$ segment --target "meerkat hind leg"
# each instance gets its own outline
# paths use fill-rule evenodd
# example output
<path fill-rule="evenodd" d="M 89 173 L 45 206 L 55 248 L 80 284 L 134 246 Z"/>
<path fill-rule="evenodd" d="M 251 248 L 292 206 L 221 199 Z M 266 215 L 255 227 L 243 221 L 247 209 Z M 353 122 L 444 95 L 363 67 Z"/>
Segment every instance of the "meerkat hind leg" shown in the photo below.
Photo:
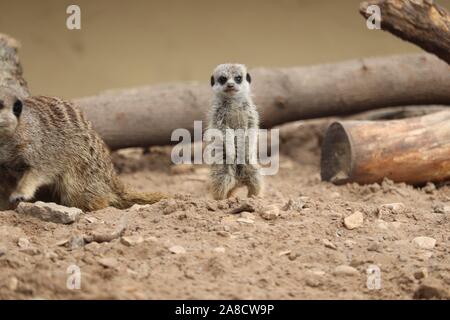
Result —
<path fill-rule="evenodd" d="M 9 198 L 10 203 L 15 203 L 23 201 L 29 201 L 34 197 L 36 192 L 38 188 L 46 184 L 50 183 L 49 178 L 41 174 L 34 170 L 26 171 L 20 179 L 15 190 L 12 193 Z"/>
<path fill-rule="evenodd" d="M 263 187 L 262 177 L 258 169 L 252 166 L 246 166 L 243 170 L 243 174 L 245 177 L 245 183 L 248 189 L 248 197 L 257 196 L 261 194 Z"/>
<path fill-rule="evenodd" d="M 225 168 L 225 170 L 221 170 L 215 171 L 212 177 L 212 190 L 213 196 L 215 200 L 219 200 L 226 199 L 230 194 L 230 192 L 234 190 L 236 186 L 236 179 L 230 171 Z"/>

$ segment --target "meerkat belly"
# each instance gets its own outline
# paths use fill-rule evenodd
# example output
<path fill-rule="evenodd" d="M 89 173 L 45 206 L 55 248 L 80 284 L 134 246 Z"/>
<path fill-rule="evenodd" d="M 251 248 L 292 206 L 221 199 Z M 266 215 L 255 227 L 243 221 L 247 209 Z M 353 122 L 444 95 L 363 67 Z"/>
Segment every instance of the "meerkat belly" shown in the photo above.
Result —
<path fill-rule="evenodd" d="M 228 127 L 232 129 L 247 129 L 248 123 L 248 117 L 247 113 L 246 113 L 241 110 L 232 110 L 226 114 L 225 121 Z"/>

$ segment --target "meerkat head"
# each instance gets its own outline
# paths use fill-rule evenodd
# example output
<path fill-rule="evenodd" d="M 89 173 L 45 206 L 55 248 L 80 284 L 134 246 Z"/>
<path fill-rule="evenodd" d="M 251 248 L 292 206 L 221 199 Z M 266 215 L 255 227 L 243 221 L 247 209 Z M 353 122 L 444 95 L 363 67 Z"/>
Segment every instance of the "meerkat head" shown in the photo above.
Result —
<path fill-rule="evenodd" d="M 241 64 L 221 64 L 215 68 L 211 77 L 211 85 L 213 89 L 216 94 L 224 97 L 239 98 L 248 96 L 250 93 L 250 89 L 251 77 L 247 70 L 246 66 Z"/>
<path fill-rule="evenodd" d="M 5 87 L 0 87 L 0 137 L 10 135 L 14 133 L 16 129 L 19 122 L 20 117 L 22 113 L 23 106 L 22 99 L 12 90 Z"/>

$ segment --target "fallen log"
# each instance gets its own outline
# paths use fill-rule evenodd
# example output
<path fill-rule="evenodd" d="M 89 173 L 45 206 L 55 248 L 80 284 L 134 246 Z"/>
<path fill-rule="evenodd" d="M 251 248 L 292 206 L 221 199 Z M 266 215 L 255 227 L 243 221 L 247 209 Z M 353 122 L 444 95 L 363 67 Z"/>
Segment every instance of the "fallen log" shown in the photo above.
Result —
<path fill-rule="evenodd" d="M 253 91 L 262 119 L 262 126 L 268 128 L 291 121 L 330 116 L 346 115 L 385 107 L 421 104 L 437 104 L 450 105 L 450 73 L 447 65 L 431 55 L 421 54 L 356 60 L 316 66 L 280 69 L 255 69 L 251 71 L 254 79 Z M 178 128 L 185 128 L 192 132 L 194 120 L 204 120 L 210 106 L 211 90 L 207 84 L 175 84 L 106 92 L 92 97 L 74 100 L 84 111 L 94 127 L 112 149 L 170 144 L 171 131 Z M 18 42 L 9 37 L 0 34 L 0 85 L 12 86 L 23 90 L 24 95 L 29 95 L 17 54 Z"/>
<path fill-rule="evenodd" d="M 362 184 L 380 182 L 386 177 L 396 182 L 403 182 L 416 185 L 431 181 L 438 182 L 450 179 L 450 111 L 443 111 L 420 117 L 399 120 L 383 121 L 340 121 L 332 123 L 327 130 L 322 144 L 321 175 L 322 180 L 340 184 L 355 182 Z"/>
<path fill-rule="evenodd" d="M 395 106 L 437 104 L 450 105 L 450 67 L 432 55 L 420 54 L 356 60 L 332 64 L 304 67 L 280 69 L 269 69 L 261 68 L 251 70 L 253 78 L 253 93 L 261 115 L 263 127 L 268 128 L 284 123 L 304 119 L 351 114 L 373 109 Z M 211 91 L 205 80 L 205 84 L 179 84 L 154 86 L 125 90 L 104 92 L 98 95 L 74 100 L 84 111 L 94 127 L 112 149 L 132 147 L 169 144 L 172 131 L 178 128 L 186 128 L 192 133 L 194 120 L 204 120 L 210 107 Z"/>
<path fill-rule="evenodd" d="M 360 4 L 360 12 L 367 20 L 372 14 L 366 9 L 372 5 L 376 5 L 380 8 L 381 14 L 381 28 L 397 36 L 402 39 L 413 43 L 425 50 L 436 55 L 445 61 L 450 64 L 450 14 L 444 9 L 431 0 L 371 0 Z"/>

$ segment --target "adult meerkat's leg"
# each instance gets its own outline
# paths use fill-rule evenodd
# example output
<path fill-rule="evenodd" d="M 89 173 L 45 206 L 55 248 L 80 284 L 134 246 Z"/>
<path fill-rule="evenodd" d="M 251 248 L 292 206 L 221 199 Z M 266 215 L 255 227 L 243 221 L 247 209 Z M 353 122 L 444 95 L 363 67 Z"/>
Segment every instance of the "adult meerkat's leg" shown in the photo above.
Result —
<path fill-rule="evenodd" d="M 34 169 L 29 169 L 31 170 L 26 171 L 23 175 L 19 180 L 16 188 L 9 197 L 9 201 L 12 203 L 31 200 L 34 196 L 38 188 L 47 184 L 48 184 L 52 181 L 46 176 Z"/>
<path fill-rule="evenodd" d="M 213 197 L 216 200 L 220 200 L 225 199 L 229 196 L 230 192 L 236 187 L 236 181 L 233 170 L 231 165 L 213 165 L 211 169 L 211 185 Z"/>
<path fill-rule="evenodd" d="M 263 188 L 263 182 L 262 177 L 259 170 L 256 166 L 252 165 L 249 164 L 242 167 L 241 171 L 241 175 L 243 183 L 247 186 L 248 190 L 248 197 L 254 196 L 258 196 L 262 192 Z"/>

